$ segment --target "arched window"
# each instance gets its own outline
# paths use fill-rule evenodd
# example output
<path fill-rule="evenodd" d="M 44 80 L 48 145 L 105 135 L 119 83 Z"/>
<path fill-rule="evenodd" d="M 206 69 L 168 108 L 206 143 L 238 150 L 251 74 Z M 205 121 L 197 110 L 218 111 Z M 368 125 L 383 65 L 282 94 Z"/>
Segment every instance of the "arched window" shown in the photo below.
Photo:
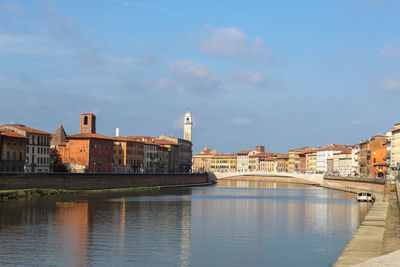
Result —
<path fill-rule="evenodd" d="M 10 160 L 10 154 L 8 150 L 7 153 L 7 160 Z"/>
<path fill-rule="evenodd" d="M 13 152 L 12 160 L 16 160 L 16 154 L 17 153 Z"/>
<path fill-rule="evenodd" d="M 88 125 L 88 118 L 86 115 L 84 118 L 84 125 Z"/>

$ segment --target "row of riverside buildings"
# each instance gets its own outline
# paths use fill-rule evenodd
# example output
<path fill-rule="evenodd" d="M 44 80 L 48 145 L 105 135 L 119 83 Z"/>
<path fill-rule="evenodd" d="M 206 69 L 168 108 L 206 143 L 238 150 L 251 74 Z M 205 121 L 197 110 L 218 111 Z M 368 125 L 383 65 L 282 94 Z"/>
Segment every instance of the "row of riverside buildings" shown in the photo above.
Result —
<path fill-rule="evenodd" d="M 21 172 L 46 173 L 54 171 L 50 168 L 50 149 L 56 149 L 68 171 L 76 173 L 190 173 L 192 166 L 192 115 L 187 111 L 184 121 L 184 139 L 163 135 L 158 137 L 142 136 L 131 136 L 123 137 L 119 136 L 119 129 L 116 130 L 116 136 L 110 137 L 96 133 L 96 115 L 89 113 L 80 114 L 80 133 L 72 135 L 67 135 L 61 123 L 54 134 L 18 124 L 8 124 L 0 126 L 0 172 Z"/>
<path fill-rule="evenodd" d="M 256 150 L 245 150 L 235 153 L 219 153 L 215 150 L 207 147 L 193 157 L 193 172 L 250 172 L 254 171 L 316 173 L 338 176 L 353 177 L 378 178 L 387 177 L 398 178 L 400 173 L 400 123 L 396 123 L 393 128 L 384 135 L 376 135 L 367 140 L 362 141 L 352 146 L 346 145 L 331 144 L 317 148 L 309 147 L 303 147 L 290 150 L 286 154 L 280 153 L 265 152 L 265 146 L 256 146 Z"/>

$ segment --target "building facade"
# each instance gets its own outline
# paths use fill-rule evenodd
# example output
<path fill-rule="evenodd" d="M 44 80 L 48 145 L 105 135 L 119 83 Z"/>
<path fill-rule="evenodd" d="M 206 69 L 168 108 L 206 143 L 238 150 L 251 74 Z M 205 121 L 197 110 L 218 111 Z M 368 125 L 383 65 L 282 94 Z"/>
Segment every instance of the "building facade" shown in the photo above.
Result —
<path fill-rule="evenodd" d="M 209 149 L 206 145 L 202 152 L 198 153 L 193 156 L 192 165 L 193 163 L 192 168 L 194 173 L 200 173 L 209 172 L 211 167 L 211 160 L 214 155 L 217 154 L 217 151 L 213 149 Z"/>
<path fill-rule="evenodd" d="M 391 136 L 390 162 L 391 176 L 395 178 L 399 178 L 400 174 L 400 122 L 394 125 L 394 128 L 391 129 L 391 133 L 392 137 Z"/>
<path fill-rule="evenodd" d="M 25 172 L 41 173 L 45 173 L 49 172 L 50 156 L 50 141 L 51 133 L 40 130 L 23 125 L 17 124 L 9 124 L 0 126 L 0 130 L 6 130 L 14 132 L 27 137 L 26 153 Z"/>
<path fill-rule="evenodd" d="M 113 152 L 113 173 L 142 173 L 144 165 L 144 143 L 137 140 L 133 140 L 125 137 L 114 137 Z"/>
<path fill-rule="evenodd" d="M 289 154 L 288 171 L 291 172 L 301 172 L 299 171 L 305 172 L 306 168 L 306 158 L 304 152 L 308 150 L 309 150 L 313 149 L 309 147 L 301 147 L 303 148 L 298 148 L 290 150 L 289 149 Z"/>
<path fill-rule="evenodd" d="M 0 130 L 0 172 L 24 172 L 24 168 L 26 157 L 26 153 L 27 137 L 18 133 L 6 130 Z"/>
<path fill-rule="evenodd" d="M 114 139 L 100 134 L 96 134 L 96 116 L 91 113 L 85 113 L 80 115 L 80 134 L 71 135 L 66 137 L 66 142 L 62 142 L 58 144 L 57 149 L 61 156 L 63 163 L 67 166 L 68 171 L 78 173 L 90 172 L 91 173 L 112 173 L 113 149 Z"/>
<path fill-rule="evenodd" d="M 210 171 L 215 172 L 235 172 L 237 169 L 237 156 L 234 154 L 226 153 L 223 153 L 219 154 L 214 154 L 211 160 L 211 164 Z"/>

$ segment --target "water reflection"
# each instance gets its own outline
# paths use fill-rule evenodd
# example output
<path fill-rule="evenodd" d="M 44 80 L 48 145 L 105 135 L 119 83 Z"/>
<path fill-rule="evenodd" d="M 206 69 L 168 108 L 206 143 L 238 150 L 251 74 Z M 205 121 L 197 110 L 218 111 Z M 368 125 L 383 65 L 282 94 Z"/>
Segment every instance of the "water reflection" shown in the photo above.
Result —
<path fill-rule="evenodd" d="M 357 204 L 351 194 L 296 184 L 287 184 L 251 181 L 230 181 L 226 180 L 213 187 L 169 189 L 134 193 L 118 193 L 53 196 L 37 199 L 0 203 L 0 265 L 11 264 L 15 265 L 100 266 L 130 265 L 141 266 L 222 266 L 326 266 L 335 261 L 355 230 L 368 208 L 367 203 Z M 69 201 L 74 203 L 57 203 Z"/>

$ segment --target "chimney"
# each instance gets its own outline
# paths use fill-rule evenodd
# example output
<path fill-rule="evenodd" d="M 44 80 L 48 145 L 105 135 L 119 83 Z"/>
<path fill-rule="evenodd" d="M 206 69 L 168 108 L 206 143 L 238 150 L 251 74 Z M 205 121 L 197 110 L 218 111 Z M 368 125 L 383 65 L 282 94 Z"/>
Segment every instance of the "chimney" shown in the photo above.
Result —
<path fill-rule="evenodd" d="M 256 147 L 256 151 L 259 152 L 265 152 L 265 147 L 261 145 L 257 146 Z"/>
<path fill-rule="evenodd" d="M 116 137 L 119 137 L 119 128 L 116 128 Z"/>

